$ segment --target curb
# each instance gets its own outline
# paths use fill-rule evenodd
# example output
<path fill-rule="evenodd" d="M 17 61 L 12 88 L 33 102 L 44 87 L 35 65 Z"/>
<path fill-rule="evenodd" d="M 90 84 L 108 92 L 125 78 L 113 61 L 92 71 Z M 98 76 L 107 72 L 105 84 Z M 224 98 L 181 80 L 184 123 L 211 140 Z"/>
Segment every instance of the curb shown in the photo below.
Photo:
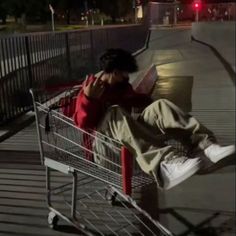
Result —
<path fill-rule="evenodd" d="M 0 143 L 9 138 L 32 123 L 36 120 L 35 119 L 34 112 L 30 111 L 11 122 L 10 122 L 6 125 L 0 127 Z"/>

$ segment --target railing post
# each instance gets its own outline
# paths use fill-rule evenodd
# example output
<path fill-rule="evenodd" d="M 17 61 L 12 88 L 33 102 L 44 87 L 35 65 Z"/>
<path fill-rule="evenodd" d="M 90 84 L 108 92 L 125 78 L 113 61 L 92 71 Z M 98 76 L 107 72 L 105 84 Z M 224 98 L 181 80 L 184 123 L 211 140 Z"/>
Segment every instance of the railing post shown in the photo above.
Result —
<path fill-rule="evenodd" d="M 29 84 L 29 88 L 32 88 L 33 86 L 33 77 L 32 70 L 31 59 L 30 54 L 29 41 L 29 37 L 27 36 L 25 36 L 25 40 L 26 52 L 27 60 L 28 68 Z"/>
<path fill-rule="evenodd" d="M 128 195 L 131 195 L 132 193 L 132 181 L 133 163 L 132 165 L 133 161 L 132 155 L 127 148 L 123 147 L 122 146 L 121 153 L 121 157 L 122 175 L 122 182 L 123 192 Z"/>
<path fill-rule="evenodd" d="M 67 66 L 68 78 L 71 79 L 72 75 L 71 60 L 70 48 L 69 39 L 69 35 L 67 31 L 65 34 L 66 50 Z"/>

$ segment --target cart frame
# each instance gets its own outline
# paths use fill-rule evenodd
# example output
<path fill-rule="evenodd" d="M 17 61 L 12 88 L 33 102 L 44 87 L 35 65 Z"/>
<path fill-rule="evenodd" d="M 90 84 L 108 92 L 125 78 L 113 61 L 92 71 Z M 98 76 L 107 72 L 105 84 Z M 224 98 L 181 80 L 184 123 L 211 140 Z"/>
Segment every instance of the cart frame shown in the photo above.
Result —
<path fill-rule="evenodd" d="M 56 103 L 54 98 L 44 104 L 37 102 L 34 90 L 30 90 L 33 99 L 34 111 L 35 109 L 36 124 L 39 141 L 39 146 L 42 164 L 46 166 L 46 180 L 47 204 L 50 211 L 48 218 L 48 223 L 53 228 L 57 226 L 58 216 L 73 225 L 82 232 L 87 235 L 93 235 L 90 231 L 86 229 L 86 226 L 78 222 L 76 217 L 77 209 L 77 203 L 76 196 L 77 198 L 78 172 L 99 180 L 109 185 L 109 199 L 106 195 L 106 200 L 113 204 L 117 195 L 129 203 L 143 215 L 164 235 L 175 235 L 157 221 L 153 220 L 150 215 L 139 207 L 131 197 L 132 189 L 136 187 L 140 187 L 144 185 L 152 183 L 154 181 L 151 177 L 146 175 L 143 182 L 139 183 L 140 179 L 142 180 L 142 176 L 137 176 L 142 173 L 138 169 L 137 174 L 133 168 L 133 160 L 129 150 L 122 146 L 120 148 L 120 163 L 121 171 L 119 174 L 120 181 L 117 185 L 115 181 L 104 179 L 100 176 L 89 173 L 86 173 L 86 170 L 80 170 L 74 166 L 60 160 L 54 159 L 47 155 L 45 151 L 45 144 L 50 145 L 58 150 L 66 153 L 68 152 L 61 147 L 54 147 L 48 142 L 45 141 L 41 130 L 46 128 L 41 123 L 40 112 L 43 112 L 45 116 L 49 114 L 58 118 L 59 121 L 63 123 L 63 125 L 67 125 L 79 132 L 82 130 L 75 126 L 70 119 L 59 112 L 54 111 L 49 107 Z M 68 175 L 72 175 L 72 186 L 71 199 L 70 218 L 53 207 L 51 195 L 55 191 L 62 186 L 56 188 L 56 189 L 51 186 L 51 171 L 52 169 Z M 96 168 L 100 170 L 100 172 L 108 171 L 106 167 L 95 164 Z M 56 96 L 56 100 L 61 98 L 68 94 L 67 92 L 63 92 Z M 94 136 L 86 131 L 83 131 L 83 135 L 90 135 Z M 135 184 L 134 178 L 138 178 L 138 182 Z M 74 141 L 67 139 L 70 143 L 74 144 Z M 60 135 L 53 131 L 49 131 L 56 135 Z M 117 175 L 119 173 L 112 173 Z M 123 193 L 119 190 L 122 189 Z M 91 162 L 91 160 L 85 160 Z"/>

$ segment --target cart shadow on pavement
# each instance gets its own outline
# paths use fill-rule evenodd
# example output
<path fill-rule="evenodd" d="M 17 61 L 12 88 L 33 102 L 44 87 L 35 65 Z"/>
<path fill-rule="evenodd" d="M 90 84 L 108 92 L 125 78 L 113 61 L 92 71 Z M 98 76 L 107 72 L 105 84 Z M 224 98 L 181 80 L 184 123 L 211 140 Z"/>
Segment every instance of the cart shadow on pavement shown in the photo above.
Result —
<path fill-rule="evenodd" d="M 223 232 L 235 233 L 235 214 L 230 212 L 230 213 L 222 211 L 202 209 L 194 209 L 178 207 L 162 209 L 160 205 L 159 206 L 158 193 L 156 183 L 154 183 L 149 185 L 142 188 L 140 192 L 141 196 L 139 203 L 141 207 L 151 215 L 153 219 L 159 221 L 162 219 L 162 215 L 165 214 L 175 218 L 178 221 L 187 227 L 188 229 L 176 236 L 186 236 L 190 235 L 203 236 L 221 236 Z M 197 174 L 208 174 L 212 172 L 217 171 L 227 166 L 232 166 L 233 168 L 236 164 L 235 157 L 235 153 L 216 164 L 212 165 L 208 168 L 201 171 Z M 195 225 L 190 223 L 189 219 L 184 217 L 183 215 L 179 213 L 179 210 L 196 212 L 202 214 L 207 213 L 207 217 L 199 223 Z M 213 227 L 211 222 L 219 218 L 226 217 L 230 216 L 231 218 L 224 222 L 219 225 Z M 166 226 L 171 230 L 168 226 L 164 224 Z"/>
<path fill-rule="evenodd" d="M 162 214 L 166 214 L 170 215 L 175 219 L 184 225 L 187 229 L 182 232 L 177 234 L 177 236 L 186 236 L 190 235 L 199 236 L 221 236 L 221 235 L 226 233 L 235 234 L 235 226 L 236 220 L 234 212 L 217 211 L 205 209 L 201 209 L 178 207 L 176 207 L 171 208 L 159 209 L 159 213 Z M 184 214 L 180 214 L 180 211 L 184 212 L 184 211 L 188 212 L 204 214 L 208 214 L 208 216 L 204 219 L 198 223 L 196 224 L 191 223 L 188 218 L 182 215 Z M 228 219 L 225 219 L 219 224 L 216 226 L 212 224 L 214 224 L 214 220 L 218 221 L 220 217 L 225 217 Z"/>

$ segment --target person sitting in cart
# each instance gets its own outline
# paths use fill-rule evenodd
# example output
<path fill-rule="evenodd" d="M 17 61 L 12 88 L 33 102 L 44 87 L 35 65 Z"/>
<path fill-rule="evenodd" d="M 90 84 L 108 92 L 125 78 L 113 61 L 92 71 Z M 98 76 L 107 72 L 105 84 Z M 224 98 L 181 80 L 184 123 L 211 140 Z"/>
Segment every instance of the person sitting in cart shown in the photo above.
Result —
<path fill-rule="evenodd" d="M 169 189 L 180 183 L 198 172 L 202 166 L 202 155 L 209 159 L 213 164 L 234 153 L 235 149 L 235 145 L 223 146 L 219 145 L 213 133 L 205 127 L 195 118 L 189 114 L 184 112 L 178 107 L 167 99 L 160 99 L 153 102 L 149 95 L 145 94 L 136 93 L 129 82 L 129 73 L 136 72 L 138 68 L 135 58 L 127 51 L 120 49 L 108 49 L 100 58 L 100 65 L 102 71 L 99 76 L 90 75 L 84 82 L 81 90 L 76 99 L 76 106 L 74 116 L 74 120 L 77 126 L 84 129 L 94 129 L 104 134 L 121 142 L 132 154 L 136 159 L 142 170 L 147 173 L 153 175 L 159 187 L 165 189 Z M 180 140 L 189 146 L 190 149 L 195 151 L 195 155 L 191 157 L 178 153 L 172 146 L 163 144 L 165 143 L 159 138 L 163 135 L 167 137 L 173 137 Z M 132 107 L 144 108 L 138 118 L 134 119 L 131 114 Z"/>

